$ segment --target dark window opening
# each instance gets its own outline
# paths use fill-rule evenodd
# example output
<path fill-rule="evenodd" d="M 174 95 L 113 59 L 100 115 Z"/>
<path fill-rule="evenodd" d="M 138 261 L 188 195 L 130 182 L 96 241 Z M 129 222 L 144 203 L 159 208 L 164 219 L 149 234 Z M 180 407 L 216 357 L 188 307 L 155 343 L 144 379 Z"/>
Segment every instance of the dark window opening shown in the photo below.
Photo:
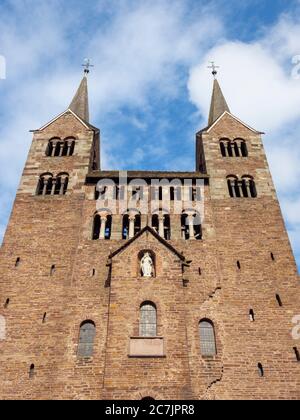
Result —
<path fill-rule="evenodd" d="M 113 216 L 109 215 L 108 214 L 105 228 L 105 238 L 106 240 L 110 240 L 111 239 L 112 227 L 112 217 Z"/>
<path fill-rule="evenodd" d="M 57 142 L 55 149 L 54 155 L 55 157 L 59 157 L 61 152 L 62 143 L 61 142 Z"/>
<path fill-rule="evenodd" d="M 96 215 L 94 218 L 93 231 L 93 240 L 97 240 L 101 237 L 100 236 L 101 220 L 100 215 Z"/>
<path fill-rule="evenodd" d="M 198 272 L 200 277 L 202 274 L 202 269 L 199 267 Z"/>
<path fill-rule="evenodd" d="M 46 321 L 47 315 L 47 313 L 44 313 L 42 321 L 43 325 Z"/>
<path fill-rule="evenodd" d="M 136 215 L 135 217 L 134 230 L 134 235 L 135 235 L 141 231 L 141 217 L 140 215 Z"/>
<path fill-rule="evenodd" d="M 21 260 L 19 256 L 16 260 L 15 265 L 15 267 L 19 267 L 19 266 L 21 262 Z"/>
<path fill-rule="evenodd" d="M 188 215 L 184 214 L 181 217 L 181 225 L 182 235 L 183 239 L 188 240 L 189 240 L 190 236 L 189 229 L 188 219 Z"/>
<path fill-rule="evenodd" d="M 228 141 L 227 144 L 227 149 L 228 155 L 229 157 L 233 157 L 233 154 L 232 145 L 230 141 Z"/>
<path fill-rule="evenodd" d="M 50 271 L 50 276 L 53 276 L 55 274 L 56 270 L 56 266 L 54 265 L 52 265 Z"/>
<path fill-rule="evenodd" d="M 156 214 L 152 216 L 152 227 L 158 234 L 159 230 L 159 216 Z"/>
<path fill-rule="evenodd" d="M 164 218 L 164 239 L 169 240 L 171 239 L 171 226 L 170 217 L 169 215 L 165 215 Z"/>
<path fill-rule="evenodd" d="M 297 362 L 300 362 L 300 355 L 299 351 L 297 347 L 294 347 L 293 350 L 294 350 Z"/>
<path fill-rule="evenodd" d="M 226 148 L 224 142 L 220 142 L 220 148 L 222 157 L 226 157 Z"/>
<path fill-rule="evenodd" d="M 272 261 L 275 261 L 275 257 L 273 253 L 271 253 L 271 257 Z"/>
<path fill-rule="evenodd" d="M 245 141 L 242 141 L 241 144 L 241 151 L 242 157 L 248 157 L 248 151 L 247 146 Z"/>
<path fill-rule="evenodd" d="M 240 152 L 238 144 L 235 142 L 234 141 L 234 146 L 233 144 L 234 148 L 235 156 L 238 157 L 240 157 Z"/>
<path fill-rule="evenodd" d="M 53 178 L 51 176 L 46 182 L 46 186 L 45 195 L 51 195 L 52 193 L 53 182 Z"/>
<path fill-rule="evenodd" d="M 282 307 L 283 307 L 283 304 L 281 298 L 277 293 L 276 295 L 276 299 L 278 303 L 279 306 Z"/>
<path fill-rule="evenodd" d="M 249 197 L 248 193 L 247 182 L 245 179 L 243 179 L 241 184 L 242 186 L 242 191 L 243 197 L 247 198 Z"/>
<path fill-rule="evenodd" d="M 255 321 L 255 314 L 253 310 L 254 309 L 250 309 L 249 313 L 250 321 L 253 322 Z"/>
<path fill-rule="evenodd" d="M 56 180 L 54 192 L 54 195 L 59 195 L 61 191 L 62 184 L 61 177 L 58 177 Z"/>
<path fill-rule="evenodd" d="M 33 364 L 31 364 L 29 371 L 29 378 L 32 379 L 34 378 L 35 374 L 35 365 Z"/>
<path fill-rule="evenodd" d="M 171 201 L 175 201 L 175 189 L 176 188 L 172 187 L 170 189 L 170 199 Z"/>
<path fill-rule="evenodd" d="M 240 271 L 241 269 L 241 265 L 240 261 L 237 261 L 237 266 Z"/>
<path fill-rule="evenodd" d="M 4 308 L 5 309 L 7 309 L 10 303 L 10 299 L 9 298 L 5 301 Z"/>
<path fill-rule="evenodd" d="M 256 184 L 255 184 L 254 180 L 250 180 L 249 183 L 250 193 L 252 198 L 256 198 L 257 196 Z"/>
<path fill-rule="evenodd" d="M 129 215 L 124 215 L 123 219 L 122 234 L 122 239 L 125 240 L 129 238 Z"/>
<path fill-rule="evenodd" d="M 264 377 L 264 369 L 261 363 L 259 363 L 258 366 L 258 373 L 261 378 Z"/>

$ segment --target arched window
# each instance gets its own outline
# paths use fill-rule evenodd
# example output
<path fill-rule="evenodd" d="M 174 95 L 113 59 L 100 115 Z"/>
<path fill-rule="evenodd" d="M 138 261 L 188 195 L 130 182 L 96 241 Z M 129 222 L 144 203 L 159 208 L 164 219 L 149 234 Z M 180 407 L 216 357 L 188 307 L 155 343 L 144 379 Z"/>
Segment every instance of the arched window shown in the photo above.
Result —
<path fill-rule="evenodd" d="M 65 195 L 67 191 L 69 179 L 69 175 L 66 173 L 59 173 L 56 179 L 55 190 L 54 194 L 61 195 Z"/>
<path fill-rule="evenodd" d="M 31 364 L 29 371 L 29 378 L 32 379 L 34 378 L 35 374 L 35 365 L 33 364 Z"/>
<path fill-rule="evenodd" d="M 143 337 L 156 337 L 157 335 L 157 312 L 155 304 L 151 302 L 145 302 L 141 305 L 140 310 L 140 336 Z"/>
<path fill-rule="evenodd" d="M 80 329 L 79 339 L 78 350 L 78 357 L 83 358 L 87 358 L 92 357 L 93 353 L 94 342 L 96 331 L 96 327 L 94 322 L 92 321 L 85 321 L 81 324 Z"/>
<path fill-rule="evenodd" d="M 262 377 L 260 378 L 264 377 L 264 369 L 262 364 L 260 363 L 258 363 L 258 371 L 259 377 Z"/>
<path fill-rule="evenodd" d="M 237 177 L 233 176 L 228 176 L 227 179 L 228 188 L 230 197 L 235 198 L 240 197 L 240 190 Z"/>
<path fill-rule="evenodd" d="M 246 175 L 242 177 L 242 182 L 241 180 L 242 186 L 243 197 L 248 198 L 255 198 L 257 197 L 257 193 L 256 186 L 254 179 L 250 176 Z"/>
<path fill-rule="evenodd" d="M 59 156 L 60 150 L 61 139 L 57 137 L 53 137 L 55 138 L 50 139 L 46 149 L 46 156 L 51 157 L 55 156 Z"/>
<path fill-rule="evenodd" d="M 42 174 L 39 179 L 36 194 L 39 195 L 50 195 L 52 194 L 53 184 L 53 175 L 50 173 L 44 173 L 46 174 Z"/>
<path fill-rule="evenodd" d="M 98 214 L 94 217 L 93 230 L 93 240 L 98 240 L 100 237 L 101 219 L 99 214 Z"/>
<path fill-rule="evenodd" d="M 217 352 L 216 347 L 216 343 L 215 336 L 214 327 L 213 323 L 209 320 L 202 320 L 199 324 L 200 346 L 200 348 L 202 356 L 216 356 Z"/>

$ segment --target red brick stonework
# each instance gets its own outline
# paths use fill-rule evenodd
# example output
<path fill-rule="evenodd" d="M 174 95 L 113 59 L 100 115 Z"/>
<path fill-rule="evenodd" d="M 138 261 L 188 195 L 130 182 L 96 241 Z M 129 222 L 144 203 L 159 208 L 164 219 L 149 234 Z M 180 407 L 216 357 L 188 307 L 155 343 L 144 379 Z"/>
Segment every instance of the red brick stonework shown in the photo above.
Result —
<path fill-rule="evenodd" d="M 182 174 L 138 172 L 129 176 L 143 178 L 181 178 L 204 181 L 204 218 L 201 240 L 183 239 L 181 229 L 181 214 L 171 214 L 171 239 L 165 240 L 151 226 L 151 215 L 142 215 L 140 229 L 132 239 L 122 240 L 122 215 L 112 215 L 111 240 L 93 240 L 93 223 L 96 212 L 95 187 L 100 178 L 115 179 L 116 174 L 99 171 L 99 131 L 78 116 L 74 110 L 69 110 L 48 125 L 34 132 L 33 140 L 0 253 L 0 321 L 6 324 L 5 336 L 0 336 L 0 399 L 140 399 L 147 397 L 160 399 L 300 399 L 300 364 L 297 360 L 294 348 L 300 349 L 300 340 L 292 337 L 293 318 L 300 313 L 299 277 L 264 151 L 261 134 L 242 123 L 226 111 L 207 128 L 197 134 L 196 171 Z M 69 174 L 68 188 L 65 195 L 36 195 L 40 174 Z M 227 182 L 228 176 L 252 176 L 255 182 L 258 197 L 230 198 Z M 140 306 L 145 302 L 154 302 L 157 314 L 157 331 L 155 337 L 140 337 Z M 80 326 L 86 320 L 93 322 L 96 329 L 92 357 L 78 358 Z M 200 320 L 209 320 L 214 326 L 217 355 L 208 356 L 202 355 L 199 327 Z M 75 138 L 74 156 L 49 157 L 45 154 L 50 138 Z M 248 157 L 222 157 L 219 141 L 224 138 L 246 140 Z M 150 250 L 155 264 L 154 277 L 142 277 L 140 269 L 140 254 Z M 264 376 L 259 375 L 258 364 L 263 366 Z"/>

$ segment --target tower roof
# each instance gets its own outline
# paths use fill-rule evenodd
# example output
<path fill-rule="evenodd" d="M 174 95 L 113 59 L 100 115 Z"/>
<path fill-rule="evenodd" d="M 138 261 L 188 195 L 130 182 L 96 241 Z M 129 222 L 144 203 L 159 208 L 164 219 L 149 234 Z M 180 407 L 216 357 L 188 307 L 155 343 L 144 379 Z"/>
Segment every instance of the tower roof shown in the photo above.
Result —
<path fill-rule="evenodd" d="M 210 109 L 209 119 L 208 124 L 209 126 L 213 124 L 225 111 L 230 112 L 229 108 L 226 101 L 219 84 L 217 79 L 215 77 L 214 81 L 213 90 Z"/>
<path fill-rule="evenodd" d="M 84 121 L 89 123 L 89 108 L 88 93 L 88 89 L 87 76 L 85 75 L 82 80 L 78 89 L 69 107 L 70 110 L 72 111 Z"/>

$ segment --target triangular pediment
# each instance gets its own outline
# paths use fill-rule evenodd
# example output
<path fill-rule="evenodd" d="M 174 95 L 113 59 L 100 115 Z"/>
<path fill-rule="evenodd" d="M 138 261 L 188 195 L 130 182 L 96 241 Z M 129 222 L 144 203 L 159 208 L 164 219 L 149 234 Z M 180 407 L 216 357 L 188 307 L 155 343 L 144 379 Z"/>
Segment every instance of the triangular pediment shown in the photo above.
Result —
<path fill-rule="evenodd" d="M 100 131 L 98 129 L 82 119 L 76 113 L 70 109 L 67 109 L 62 113 L 58 115 L 49 122 L 40 128 L 36 130 L 32 130 L 35 132 L 39 132 L 42 131 L 46 129 L 60 119 L 66 115 L 69 114 L 73 115 L 76 120 L 83 126 L 88 130 L 96 131 L 96 132 Z"/>
<path fill-rule="evenodd" d="M 240 124 L 241 125 L 246 129 L 250 131 L 255 134 L 264 134 L 264 133 L 253 128 L 226 110 L 214 123 L 199 132 L 202 133 L 209 133 L 225 120 L 227 118 L 231 119 L 236 123 Z"/>
<path fill-rule="evenodd" d="M 150 235 L 164 246 L 171 252 L 177 256 L 180 260 L 184 262 L 186 260 L 185 259 L 184 255 L 180 252 L 167 241 L 163 238 L 152 228 L 148 226 L 144 227 L 139 233 L 125 243 L 120 247 L 110 254 L 109 258 L 112 259 L 120 253 L 122 252 L 145 235 Z"/>

